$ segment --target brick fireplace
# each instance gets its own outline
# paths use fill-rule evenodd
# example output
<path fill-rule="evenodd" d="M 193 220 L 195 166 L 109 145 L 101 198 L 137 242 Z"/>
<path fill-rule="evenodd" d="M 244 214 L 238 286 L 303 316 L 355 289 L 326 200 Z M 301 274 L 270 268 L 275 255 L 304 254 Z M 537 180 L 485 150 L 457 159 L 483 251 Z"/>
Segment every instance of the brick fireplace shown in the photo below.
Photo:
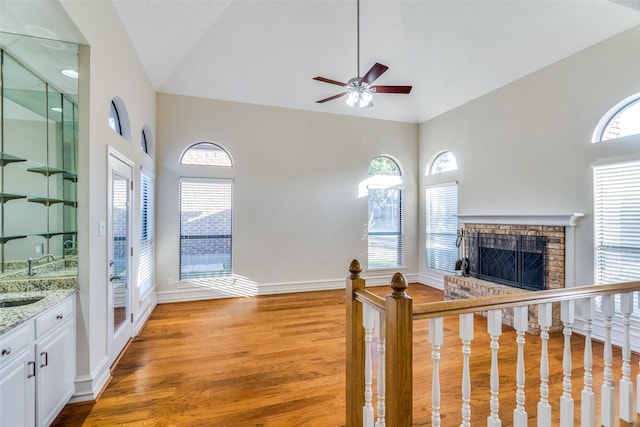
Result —
<path fill-rule="evenodd" d="M 459 218 L 466 235 L 470 233 L 489 233 L 495 235 L 536 236 L 544 236 L 546 240 L 545 284 L 547 289 L 555 289 L 575 286 L 575 228 L 582 214 L 568 214 L 566 215 L 528 215 L 516 216 L 494 215 L 460 215 Z M 525 292 L 528 290 L 473 277 L 453 276 L 445 276 L 444 283 L 445 299 L 449 300 Z M 537 324 L 537 307 L 529 307 L 529 333 L 539 333 L 539 328 Z M 559 303 L 553 305 L 553 321 L 551 330 L 561 330 Z M 513 309 L 504 309 L 503 314 L 503 323 L 513 327 Z M 465 250 L 465 256 L 469 257 L 469 246 Z"/>

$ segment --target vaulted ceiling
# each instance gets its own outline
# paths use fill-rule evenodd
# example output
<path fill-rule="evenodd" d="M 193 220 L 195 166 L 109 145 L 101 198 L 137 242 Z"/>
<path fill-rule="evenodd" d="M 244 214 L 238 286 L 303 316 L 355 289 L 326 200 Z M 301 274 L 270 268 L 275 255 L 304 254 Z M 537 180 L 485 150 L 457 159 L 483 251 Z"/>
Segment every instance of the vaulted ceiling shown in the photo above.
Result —
<path fill-rule="evenodd" d="M 411 122 L 422 122 L 503 86 L 597 43 L 640 24 L 639 0 L 360 0 L 360 71 L 357 67 L 356 0 L 112 0 L 154 87 L 160 92 L 306 110 Z M 312 80 L 315 75 L 345 82 L 358 74 L 362 75 L 377 61 L 390 67 L 375 83 L 383 85 L 413 85 L 410 95 L 375 94 L 373 109 L 351 109 L 340 99 L 321 104 L 314 102 L 343 91 L 341 87 Z M 55 25 L 55 20 L 41 19 L 41 25 Z M 34 3 L 4 0 L 0 3 Z"/>

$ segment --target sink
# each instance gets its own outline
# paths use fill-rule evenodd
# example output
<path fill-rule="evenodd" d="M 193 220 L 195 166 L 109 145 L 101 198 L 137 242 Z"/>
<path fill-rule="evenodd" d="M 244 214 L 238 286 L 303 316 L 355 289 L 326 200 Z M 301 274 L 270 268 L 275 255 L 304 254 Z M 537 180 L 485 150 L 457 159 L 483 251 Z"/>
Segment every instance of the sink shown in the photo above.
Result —
<path fill-rule="evenodd" d="M 0 301 L 0 308 L 6 308 L 22 306 L 32 304 L 39 301 L 43 299 L 45 297 L 33 297 L 33 298 L 13 300 L 10 300 Z"/>

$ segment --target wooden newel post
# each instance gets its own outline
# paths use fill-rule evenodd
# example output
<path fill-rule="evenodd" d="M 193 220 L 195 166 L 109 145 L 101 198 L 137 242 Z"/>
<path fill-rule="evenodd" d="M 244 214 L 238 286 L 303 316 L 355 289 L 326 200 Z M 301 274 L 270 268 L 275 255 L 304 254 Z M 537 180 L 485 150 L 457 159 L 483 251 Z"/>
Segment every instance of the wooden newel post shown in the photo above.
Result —
<path fill-rule="evenodd" d="M 386 373 L 386 425 L 396 427 L 412 427 L 412 298 L 406 293 L 407 283 L 402 273 L 395 273 L 391 281 L 392 293 L 385 297 L 386 317 L 386 359 L 385 363 Z"/>
<path fill-rule="evenodd" d="M 349 266 L 350 275 L 346 281 L 346 309 L 347 315 L 346 324 L 346 427 L 362 427 L 363 421 L 363 415 L 365 379 L 364 374 L 365 352 L 363 321 L 363 308 L 361 303 L 355 299 L 355 290 L 365 288 L 365 280 L 360 277 L 361 270 L 360 263 L 354 259 Z"/>

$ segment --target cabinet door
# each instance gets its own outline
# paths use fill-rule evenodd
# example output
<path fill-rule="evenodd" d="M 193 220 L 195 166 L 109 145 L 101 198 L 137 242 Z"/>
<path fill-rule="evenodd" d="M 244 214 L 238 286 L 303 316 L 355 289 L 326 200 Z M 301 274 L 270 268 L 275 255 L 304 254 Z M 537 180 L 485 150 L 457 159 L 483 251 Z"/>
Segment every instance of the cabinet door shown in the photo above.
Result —
<path fill-rule="evenodd" d="M 30 351 L 25 350 L 14 358 L 12 362 L 0 369 L 0 426 L 4 427 L 15 426 L 35 426 L 35 389 L 36 383 L 35 379 L 36 369 L 33 354 L 33 346 Z"/>
<path fill-rule="evenodd" d="M 55 418 L 71 397 L 74 389 L 75 369 L 75 342 L 73 322 L 67 320 L 65 324 L 51 332 L 51 334 L 39 341 L 36 345 L 36 362 L 38 367 L 37 386 L 37 420 L 38 426 L 48 426 Z"/>

